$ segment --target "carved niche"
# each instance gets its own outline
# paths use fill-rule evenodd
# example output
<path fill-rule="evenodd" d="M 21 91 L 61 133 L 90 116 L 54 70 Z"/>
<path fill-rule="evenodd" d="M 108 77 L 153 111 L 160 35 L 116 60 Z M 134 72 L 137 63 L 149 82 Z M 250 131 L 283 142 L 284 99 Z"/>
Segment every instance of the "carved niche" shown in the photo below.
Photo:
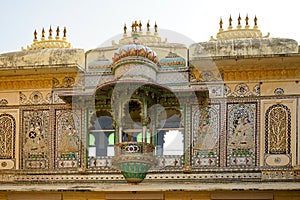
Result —
<path fill-rule="evenodd" d="M 80 138 L 81 122 L 78 114 L 69 110 L 56 110 L 56 129 L 55 127 L 56 133 L 56 167 L 61 168 L 76 168 L 80 165 L 79 161 L 80 143 Z"/>
<path fill-rule="evenodd" d="M 13 159 L 15 156 L 15 141 L 16 127 L 16 123 L 15 119 L 12 115 L 8 114 L 1 114 L 0 117 L 0 159 Z"/>
<path fill-rule="evenodd" d="M 290 109 L 286 106 L 282 104 L 278 104 L 272 106 L 267 109 L 265 117 L 265 128 L 266 132 L 265 141 L 265 153 L 270 154 L 290 154 L 291 134 L 291 116 Z"/>
<path fill-rule="evenodd" d="M 226 144 L 227 152 L 227 166 L 237 167 L 242 166 L 256 166 L 256 123 L 257 103 L 245 103 L 241 104 L 233 103 L 228 103 L 227 106 L 228 113 L 227 116 L 227 132 L 226 136 L 227 146 Z"/>
<path fill-rule="evenodd" d="M 197 108 L 193 113 L 193 166 L 198 167 L 207 167 L 218 166 L 219 162 L 219 144 L 220 122 L 220 104 L 212 104 L 207 107 Z"/>
<path fill-rule="evenodd" d="M 23 169 L 44 169 L 48 168 L 48 165 L 51 146 L 50 145 L 50 130 L 49 123 L 50 117 L 49 110 L 24 110 L 22 114 L 23 122 L 23 132 L 24 134 L 22 138 L 23 150 L 22 148 L 23 156 Z"/>

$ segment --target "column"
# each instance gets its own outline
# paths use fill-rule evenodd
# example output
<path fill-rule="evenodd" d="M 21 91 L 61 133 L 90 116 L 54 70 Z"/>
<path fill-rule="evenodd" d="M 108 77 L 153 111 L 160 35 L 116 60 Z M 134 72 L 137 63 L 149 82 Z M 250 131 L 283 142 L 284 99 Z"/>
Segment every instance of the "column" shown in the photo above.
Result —
<path fill-rule="evenodd" d="M 148 122 L 147 111 L 147 101 L 145 97 L 143 99 L 143 110 L 142 125 L 142 142 L 146 143 L 147 141 L 147 126 Z"/>

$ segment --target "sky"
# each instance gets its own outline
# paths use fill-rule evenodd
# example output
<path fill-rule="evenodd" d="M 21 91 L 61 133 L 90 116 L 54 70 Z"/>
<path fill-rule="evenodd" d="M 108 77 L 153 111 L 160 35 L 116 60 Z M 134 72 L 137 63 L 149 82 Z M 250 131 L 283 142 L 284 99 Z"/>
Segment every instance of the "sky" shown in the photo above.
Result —
<path fill-rule="evenodd" d="M 249 1 L 237 0 L 122 0 L 10 0 L 2 0 L 0 3 L 1 12 L 0 13 L 0 53 L 16 51 L 20 51 L 22 47 L 32 44 L 34 30 L 36 29 L 38 33 L 38 39 L 40 39 L 42 28 L 45 27 L 47 37 L 50 24 L 55 35 L 55 28 L 59 25 L 61 29 L 65 26 L 67 29 L 67 40 L 76 48 L 81 48 L 87 51 L 104 45 L 114 36 L 122 34 L 124 23 L 126 23 L 129 31 L 132 21 L 139 20 L 145 25 L 149 19 L 151 27 L 156 22 L 158 26 L 158 31 L 165 30 L 180 34 L 194 42 L 204 42 L 209 40 L 211 36 L 215 37 L 219 29 L 219 19 L 223 18 L 223 28 L 227 29 L 229 16 L 231 15 L 233 19 L 233 26 L 236 27 L 239 13 L 242 19 L 242 26 L 245 25 L 245 18 L 248 13 L 249 19 L 249 25 L 253 26 L 253 19 L 256 14 L 258 21 L 258 26 L 264 36 L 270 31 L 270 37 L 292 38 L 296 40 L 300 44 L 300 36 L 299 11 L 298 0 L 287 0 L 283 1 L 279 0 L 253 0 Z M 176 41 L 176 33 L 173 43 L 181 41 Z"/>

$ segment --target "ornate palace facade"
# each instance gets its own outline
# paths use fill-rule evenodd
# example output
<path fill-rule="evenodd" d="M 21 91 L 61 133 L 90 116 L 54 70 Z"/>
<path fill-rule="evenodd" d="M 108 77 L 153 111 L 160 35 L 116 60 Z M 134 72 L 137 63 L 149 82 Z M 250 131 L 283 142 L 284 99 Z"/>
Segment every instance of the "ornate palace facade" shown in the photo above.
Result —
<path fill-rule="evenodd" d="M 36 31 L 31 45 L 18 52 L 0 54 L 0 183 L 0 199 L 207 199 L 298 199 L 300 174 L 299 101 L 300 57 L 298 43 L 292 39 L 265 37 L 258 28 L 256 16 L 251 27 L 247 16 L 243 27 L 240 16 L 235 29 L 230 16 L 228 29 L 224 29 L 221 19 L 219 32 L 207 42 L 194 43 L 188 47 L 183 44 L 170 42 L 160 37 L 157 25 L 151 30 L 149 22 L 143 30 L 141 22 L 134 21 L 129 31 L 125 24 L 123 36 L 118 42 L 113 41 L 111 46 L 101 47 L 87 51 L 72 47 L 66 38 L 66 28 L 61 38 L 58 26 L 54 35 L 50 26 L 47 38 L 43 28 L 40 40 Z"/>

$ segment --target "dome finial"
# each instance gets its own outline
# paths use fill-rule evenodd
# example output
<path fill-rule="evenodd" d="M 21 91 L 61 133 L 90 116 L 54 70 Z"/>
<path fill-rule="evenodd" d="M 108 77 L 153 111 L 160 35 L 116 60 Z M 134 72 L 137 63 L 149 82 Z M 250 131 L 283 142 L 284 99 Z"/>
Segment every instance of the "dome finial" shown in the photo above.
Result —
<path fill-rule="evenodd" d="M 134 26 L 135 28 L 135 32 L 137 32 L 138 23 L 136 19 Z"/>
<path fill-rule="evenodd" d="M 127 30 L 126 24 L 125 22 L 124 25 L 124 29 L 123 27 L 124 33 L 125 35 Z"/>
<path fill-rule="evenodd" d="M 156 21 L 154 27 L 155 33 L 157 33 L 157 31 L 158 27 Z"/>
<path fill-rule="evenodd" d="M 132 22 L 131 29 L 132 27 L 132 32 L 134 32 L 134 25 L 135 27 L 134 22 Z"/>
<path fill-rule="evenodd" d="M 255 14 L 254 23 L 254 27 L 255 29 L 258 28 L 257 24 L 257 20 L 258 20 Z"/>
<path fill-rule="evenodd" d="M 220 23 L 219 21 L 220 31 L 224 30 L 222 29 L 223 21 L 222 23 L 222 18 L 220 16 Z"/>
<path fill-rule="evenodd" d="M 230 14 L 229 23 L 229 27 L 228 28 L 229 30 L 232 29 L 232 19 Z"/>
<path fill-rule="evenodd" d="M 56 37 L 54 38 L 58 40 L 60 38 L 59 35 L 60 29 L 59 31 L 59 26 L 57 26 L 56 33 Z"/>
<path fill-rule="evenodd" d="M 60 39 L 59 32 L 60 34 L 60 30 L 58 25 L 56 29 L 56 30 L 54 28 L 52 31 L 52 26 L 50 25 L 48 38 L 46 40 L 45 35 L 45 28 L 43 27 L 41 32 L 42 32 L 41 40 L 38 40 L 37 37 L 37 32 L 35 28 L 34 32 L 34 36 L 33 43 L 25 49 L 26 48 L 22 48 L 22 50 L 35 50 L 42 49 L 61 48 L 71 48 L 71 44 L 70 43 L 66 41 L 66 28 L 64 28 L 64 38 Z M 57 32 L 56 33 L 56 35 L 53 34 L 53 30 Z M 53 39 L 54 38 L 56 39 Z"/>
<path fill-rule="evenodd" d="M 241 22 L 240 12 L 239 14 L 238 21 L 238 25 L 241 25 L 240 20 Z"/>
<path fill-rule="evenodd" d="M 150 20 L 148 20 L 147 25 L 147 32 L 150 32 Z"/>
<path fill-rule="evenodd" d="M 138 26 L 139 26 L 139 31 L 142 32 L 142 24 L 140 19 Z"/>
<path fill-rule="evenodd" d="M 42 32 L 42 38 L 40 39 L 45 40 L 45 31 L 43 27 Z"/>
<path fill-rule="evenodd" d="M 240 14 L 239 12 L 238 23 L 237 28 L 240 29 L 241 27 L 241 19 Z"/>
<path fill-rule="evenodd" d="M 246 24 L 245 28 L 248 29 L 249 29 L 249 21 L 248 23 L 249 20 L 248 15 L 247 13 L 245 20 Z"/>
<path fill-rule="evenodd" d="M 37 33 L 35 28 L 34 35 L 34 40 L 32 41 L 37 41 Z"/>
<path fill-rule="evenodd" d="M 49 33 L 48 39 L 52 39 L 52 29 L 50 24 Z"/>
<path fill-rule="evenodd" d="M 66 35 L 67 31 L 65 26 L 63 32 L 63 39 L 66 39 Z"/>

